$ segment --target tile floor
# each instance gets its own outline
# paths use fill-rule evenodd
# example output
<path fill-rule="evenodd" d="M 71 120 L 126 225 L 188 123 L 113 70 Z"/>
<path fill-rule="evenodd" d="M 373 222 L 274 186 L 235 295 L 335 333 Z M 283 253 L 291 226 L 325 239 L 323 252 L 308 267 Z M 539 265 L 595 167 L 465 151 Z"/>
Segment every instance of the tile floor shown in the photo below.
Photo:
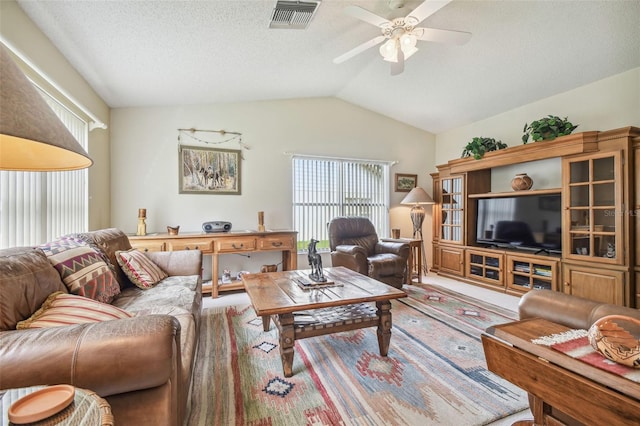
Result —
<path fill-rule="evenodd" d="M 484 301 L 516 311 L 520 298 L 469 284 L 429 273 L 424 276 L 422 282 L 438 285 L 443 287 Z M 203 299 L 203 308 L 228 306 L 249 303 L 248 297 L 244 291 L 236 291 L 232 292 L 223 292 L 217 299 L 213 299 L 206 294 Z M 529 409 L 489 424 L 492 426 L 505 426 L 512 425 L 515 421 L 532 419 L 533 417 Z"/>

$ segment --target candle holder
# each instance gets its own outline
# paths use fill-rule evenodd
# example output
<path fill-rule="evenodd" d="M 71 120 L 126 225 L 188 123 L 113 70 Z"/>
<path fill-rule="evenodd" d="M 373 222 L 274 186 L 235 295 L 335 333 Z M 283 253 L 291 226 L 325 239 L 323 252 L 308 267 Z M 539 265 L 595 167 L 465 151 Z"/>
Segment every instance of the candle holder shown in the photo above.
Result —
<path fill-rule="evenodd" d="M 264 213 L 263 211 L 259 211 L 258 214 L 258 230 L 259 232 L 263 232 L 265 231 L 264 220 Z"/>
<path fill-rule="evenodd" d="M 145 209 L 140 208 L 138 212 L 138 222 L 136 235 L 139 236 L 145 236 L 146 234 L 146 209 Z"/>

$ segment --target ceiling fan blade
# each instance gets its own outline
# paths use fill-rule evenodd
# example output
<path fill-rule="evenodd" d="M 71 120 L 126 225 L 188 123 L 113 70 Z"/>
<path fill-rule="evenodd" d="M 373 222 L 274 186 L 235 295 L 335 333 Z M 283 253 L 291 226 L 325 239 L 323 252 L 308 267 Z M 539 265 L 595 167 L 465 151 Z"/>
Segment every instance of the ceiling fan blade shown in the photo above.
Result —
<path fill-rule="evenodd" d="M 422 40 L 443 43 L 462 45 L 469 41 L 472 35 L 471 33 L 458 31 L 427 28 L 416 28 L 411 32 L 418 40 Z"/>
<path fill-rule="evenodd" d="M 358 6 L 350 5 L 352 6 L 347 6 L 344 10 L 345 13 L 355 18 L 379 27 L 381 27 L 386 24 L 387 25 L 391 25 L 390 21 L 371 12 Z"/>
<path fill-rule="evenodd" d="M 401 48 L 400 50 L 398 47 L 397 58 L 397 62 L 392 62 L 391 65 L 391 75 L 394 76 L 400 74 L 404 71 L 404 53 Z"/>
<path fill-rule="evenodd" d="M 410 13 L 404 20 L 408 22 L 412 25 L 416 25 L 445 6 L 453 0 L 426 0 Z"/>
<path fill-rule="evenodd" d="M 382 34 L 360 45 L 337 57 L 333 59 L 333 63 L 337 64 L 341 63 L 362 52 L 380 43 L 386 39 Z"/>

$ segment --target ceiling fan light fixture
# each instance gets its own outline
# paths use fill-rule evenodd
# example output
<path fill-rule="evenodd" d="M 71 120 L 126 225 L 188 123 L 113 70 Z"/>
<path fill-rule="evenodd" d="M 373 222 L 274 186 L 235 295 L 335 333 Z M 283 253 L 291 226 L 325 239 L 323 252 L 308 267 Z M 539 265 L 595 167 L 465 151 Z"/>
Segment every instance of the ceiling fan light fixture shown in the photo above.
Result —
<path fill-rule="evenodd" d="M 403 52 L 405 60 L 407 59 L 419 50 L 419 49 L 413 46 L 402 46 L 401 48 Z"/>
<path fill-rule="evenodd" d="M 381 46 L 379 50 L 384 60 L 390 62 L 397 62 L 397 39 L 389 39 L 383 44 Z"/>

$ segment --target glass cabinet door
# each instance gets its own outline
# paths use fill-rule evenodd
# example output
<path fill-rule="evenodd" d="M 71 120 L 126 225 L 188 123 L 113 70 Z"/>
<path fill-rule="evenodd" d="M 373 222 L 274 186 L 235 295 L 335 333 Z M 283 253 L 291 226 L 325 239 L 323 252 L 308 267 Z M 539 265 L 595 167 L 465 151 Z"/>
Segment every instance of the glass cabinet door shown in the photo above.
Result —
<path fill-rule="evenodd" d="M 562 249 L 567 256 L 586 260 L 590 258 L 609 262 L 620 263 L 620 234 L 622 226 L 622 214 L 621 171 L 620 154 L 615 152 L 578 160 L 568 160 L 565 169 L 569 183 L 565 187 L 567 200 L 564 225 L 569 227 L 567 246 Z"/>
<path fill-rule="evenodd" d="M 441 227 L 440 238 L 445 241 L 463 243 L 464 205 L 464 201 L 463 176 L 456 177 L 441 178 Z"/>

